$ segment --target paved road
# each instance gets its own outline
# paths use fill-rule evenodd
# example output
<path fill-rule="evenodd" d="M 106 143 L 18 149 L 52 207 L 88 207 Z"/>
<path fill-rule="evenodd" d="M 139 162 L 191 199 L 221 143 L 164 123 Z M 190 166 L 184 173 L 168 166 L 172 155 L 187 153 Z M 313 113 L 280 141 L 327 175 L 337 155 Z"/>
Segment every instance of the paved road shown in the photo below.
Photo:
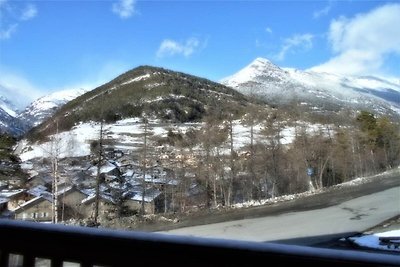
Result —
<path fill-rule="evenodd" d="M 261 217 L 244 219 L 187 227 L 165 231 L 161 233 L 171 234 L 242 240 L 264 242 L 275 242 L 306 245 L 310 245 L 361 232 L 395 216 L 400 214 L 400 188 L 398 184 L 400 176 L 391 177 L 391 186 L 383 186 L 380 191 L 376 192 L 378 187 L 390 180 L 377 179 L 369 184 L 363 185 L 346 192 L 350 189 L 332 191 L 315 198 L 309 198 L 315 202 L 306 206 L 307 200 L 301 200 L 296 203 L 304 202 L 300 211 L 293 211 L 293 207 L 286 204 L 286 211 L 281 210 L 275 214 L 273 212 L 269 217 L 266 213 Z M 352 196 L 343 197 L 352 192 L 356 198 L 346 200 Z M 365 196 L 358 196 L 364 192 Z M 373 189 L 375 183 L 377 188 Z"/>

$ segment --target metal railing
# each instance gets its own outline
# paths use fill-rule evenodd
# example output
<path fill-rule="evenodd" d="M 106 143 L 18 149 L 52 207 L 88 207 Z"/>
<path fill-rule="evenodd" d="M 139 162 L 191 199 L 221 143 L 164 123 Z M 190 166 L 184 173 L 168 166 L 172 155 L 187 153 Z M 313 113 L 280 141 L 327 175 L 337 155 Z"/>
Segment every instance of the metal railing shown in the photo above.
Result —
<path fill-rule="evenodd" d="M 91 228 L 75 226 L 56 225 L 12 220 L 0 220 L 0 266 L 39 266 L 41 261 L 47 260 L 50 266 L 62 266 L 66 262 L 73 262 L 83 266 L 203 266 L 305 266 L 313 265 L 330 266 L 400 266 L 400 256 L 390 254 L 308 247 L 270 243 L 264 243 L 217 239 L 199 238 L 187 236 L 176 236 L 167 234 Z M 20 261 L 12 261 L 14 255 L 19 255 Z"/>

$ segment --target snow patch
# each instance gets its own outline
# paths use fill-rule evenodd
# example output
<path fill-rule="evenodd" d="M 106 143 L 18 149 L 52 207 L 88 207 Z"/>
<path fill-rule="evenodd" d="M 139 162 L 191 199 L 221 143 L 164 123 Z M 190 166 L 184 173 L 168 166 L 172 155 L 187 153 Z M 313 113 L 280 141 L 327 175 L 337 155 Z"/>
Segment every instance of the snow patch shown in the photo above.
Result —
<path fill-rule="evenodd" d="M 144 74 L 144 75 L 136 77 L 137 78 L 133 78 L 125 82 L 121 83 L 121 86 L 124 85 L 139 81 L 144 80 L 150 77 L 152 75 L 148 74 Z"/>
<path fill-rule="evenodd" d="M 377 233 L 355 237 L 349 237 L 348 240 L 361 247 L 363 247 L 381 250 L 390 251 L 400 252 L 400 230 L 390 230 L 392 231 L 380 232 L 382 233 Z M 390 237 L 391 241 L 388 243 L 382 242 L 379 237 Z"/>

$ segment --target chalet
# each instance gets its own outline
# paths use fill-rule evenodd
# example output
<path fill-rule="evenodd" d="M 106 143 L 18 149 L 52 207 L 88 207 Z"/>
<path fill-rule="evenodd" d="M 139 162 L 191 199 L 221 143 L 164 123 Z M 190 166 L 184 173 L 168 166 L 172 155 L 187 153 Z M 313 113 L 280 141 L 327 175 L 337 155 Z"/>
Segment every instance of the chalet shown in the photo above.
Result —
<path fill-rule="evenodd" d="M 7 209 L 9 210 L 13 210 L 17 208 L 22 204 L 28 200 L 32 198 L 27 194 L 25 189 L 16 189 L 12 190 L 4 190 L 0 191 L 0 198 L 3 198 L 8 199 L 7 205 Z"/>
<path fill-rule="evenodd" d="M 74 184 L 85 187 L 94 187 L 96 183 L 96 177 L 93 177 L 89 171 L 82 171 L 77 173 L 76 172 L 74 179 L 73 177 Z"/>
<path fill-rule="evenodd" d="M 52 217 L 52 199 L 45 196 L 38 196 L 24 203 L 14 210 L 15 219 L 25 220 L 42 221 L 51 221 Z"/>
<path fill-rule="evenodd" d="M 58 198 L 60 205 L 60 209 L 62 213 L 61 216 L 63 218 L 78 218 L 78 217 L 82 218 L 84 215 L 81 210 L 81 204 L 84 199 L 88 197 L 89 196 L 75 186 L 70 186 L 58 191 Z"/>
<path fill-rule="evenodd" d="M 53 178 L 49 175 L 39 174 L 29 178 L 26 184 L 29 188 L 35 187 L 39 185 L 44 186 L 50 188 L 52 184 Z"/>
<path fill-rule="evenodd" d="M 119 159 L 124 156 L 124 154 L 122 150 L 121 150 L 110 148 L 111 149 L 106 149 L 105 154 L 106 152 L 106 157 L 110 159 L 115 159 L 113 160 Z"/>
<path fill-rule="evenodd" d="M 81 215 L 85 218 L 93 218 L 94 216 L 95 200 L 95 194 L 93 193 L 82 200 L 77 210 L 78 210 Z M 99 215 L 107 215 L 111 213 L 114 209 L 115 207 L 115 203 L 111 196 L 108 195 L 103 193 L 100 193 L 99 198 Z"/>
<path fill-rule="evenodd" d="M 160 201 L 161 191 L 158 190 L 154 188 L 149 188 L 151 189 L 146 189 L 144 199 L 145 204 L 144 205 L 145 213 L 149 214 L 153 214 L 157 212 L 160 209 L 158 209 Z M 124 203 L 124 205 L 128 207 L 131 210 L 140 210 L 142 207 L 143 194 L 140 190 L 136 190 L 131 192 L 130 191 L 130 195 L 128 195 L 127 199 Z"/>
<path fill-rule="evenodd" d="M 36 185 L 38 186 L 33 187 L 28 190 L 27 189 L 27 194 L 32 195 L 30 196 L 36 197 L 43 196 L 50 199 L 52 198 L 51 194 L 48 190 L 48 188 L 42 185 Z"/>
<path fill-rule="evenodd" d="M 12 177 L 7 180 L 9 187 L 18 188 L 22 187 L 24 183 L 24 180 L 22 178 L 16 177 Z"/>
<path fill-rule="evenodd" d="M 52 211 L 52 207 L 53 197 L 51 193 L 47 191 L 47 188 L 41 185 L 35 187 L 28 190 L 27 194 L 32 196 L 33 198 L 22 205 L 14 211 L 16 219 L 20 219 L 37 220 L 44 221 L 48 220 Z M 57 192 L 57 196 L 59 207 L 59 215 L 62 219 L 66 218 L 75 217 L 81 215 L 79 212 L 81 201 L 88 196 L 74 186 L 70 186 L 62 189 Z"/>
<path fill-rule="evenodd" d="M 108 161 L 100 167 L 100 174 L 109 175 L 119 176 L 121 174 L 119 170 L 119 168 L 116 163 L 110 162 Z M 92 166 L 94 167 L 89 168 L 89 172 L 90 171 L 92 176 L 97 176 L 97 166 Z"/>

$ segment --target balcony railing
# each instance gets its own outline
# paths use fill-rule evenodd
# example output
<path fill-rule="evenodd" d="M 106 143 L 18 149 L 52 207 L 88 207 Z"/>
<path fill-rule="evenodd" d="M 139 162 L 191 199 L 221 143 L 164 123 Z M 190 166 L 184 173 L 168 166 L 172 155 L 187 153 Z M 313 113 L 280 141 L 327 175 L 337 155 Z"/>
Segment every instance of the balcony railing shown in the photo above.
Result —
<path fill-rule="evenodd" d="M 68 226 L 9 220 L 0 220 L 0 266 L 38 266 L 47 261 L 49 266 L 62 266 L 66 262 L 72 262 L 84 266 L 206 266 L 308 266 L 312 265 L 329 266 L 400 266 L 400 256 L 389 254 L 347 250 L 328 249 L 269 243 L 264 243 L 177 236 L 166 234 L 80 227 L 76 226 Z M 20 261 L 14 259 L 18 256 Z"/>

